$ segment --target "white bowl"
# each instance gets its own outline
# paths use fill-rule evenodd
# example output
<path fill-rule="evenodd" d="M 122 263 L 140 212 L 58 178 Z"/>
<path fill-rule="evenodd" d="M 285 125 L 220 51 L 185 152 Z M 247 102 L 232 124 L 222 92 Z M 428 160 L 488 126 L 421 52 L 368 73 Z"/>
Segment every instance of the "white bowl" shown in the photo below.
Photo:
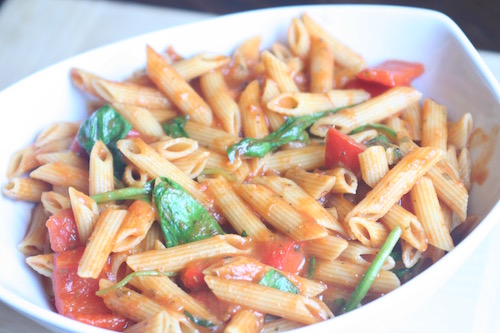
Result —
<path fill-rule="evenodd" d="M 170 44 L 181 54 L 186 56 L 202 51 L 229 53 L 241 42 L 258 34 L 262 36 L 264 46 L 269 46 L 272 42 L 285 39 L 287 27 L 291 19 L 306 11 L 328 30 L 363 56 L 371 65 L 386 59 L 402 59 L 425 63 L 425 75 L 415 81 L 415 87 L 423 92 L 424 96 L 434 98 L 448 107 L 451 118 L 456 119 L 465 112 L 472 112 L 476 126 L 487 130 L 500 124 L 500 94 L 498 85 L 473 47 L 459 28 L 448 17 L 433 11 L 411 8 L 387 6 L 329 5 L 280 8 L 236 14 L 147 34 L 89 52 L 57 64 L 27 78 L 0 93 L 0 109 L 4 114 L 4 120 L 0 124 L 0 173 L 3 185 L 7 182 L 5 178 L 7 162 L 13 152 L 31 143 L 42 128 L 56 121 L 81 120 L 86 113 L 86 98 L 72 86 L 69 79 L 69 69 L 76 66 L 112 79 L 123 78 L 145 65 L 145 47 L 147 43 L 160 51 Z M 471 193 L 469 213 L 478 215 L 483 221 L 465 240 L 435 265 L 402 287 L 361 308 L 329 321 L 304 328 L 298 331 L 358 329 L 363 330 L 385 327 L 393 316 L 402 317 L 420 304 L 448 278 L 473 251 L 493 227 L 500 212 L 500 172 L 490 172 L 487 181 L 481 186 L 475 185 Z M 2 218 L 0 225 L 0 252 L 5 261 L 0 278 L 0 300 L 53 331 L 70 332 L 107 332 L 60 316 L 52 310 L 37 275 L 27 267 L 22 254 L 15 248 L 23 238 L 29 219 L 31 205 L 8 200 L 2 197 L 0 203 Z M 500 152 L 496 148 L 488 169 L 493 171 L 500 167 Z"/>

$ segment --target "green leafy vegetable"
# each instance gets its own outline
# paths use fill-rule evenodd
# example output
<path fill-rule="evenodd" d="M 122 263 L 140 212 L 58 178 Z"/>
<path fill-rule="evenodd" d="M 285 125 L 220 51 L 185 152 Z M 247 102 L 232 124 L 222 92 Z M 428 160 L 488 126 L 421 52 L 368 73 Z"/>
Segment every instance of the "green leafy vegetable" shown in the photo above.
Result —
<path fill-rule="evenodd" d="M 122 155 L 116 145 L 117 141 L 123 139 L 128 133 L 132 129 L 132 125 L 115 110 L 109 105 L 105 105 L 91 114 L 89 118 L 82 122 L 77 137 L 79 143 L 89 155 L 96 141 L 101 140 L 108 148 L 113 156 L 113 162 L 114 172 L 117 177 L 120 178 L 125 167 L 125 164 L 122 159 Z"/>
<path fill-rule="evenodd" d="M 151 197 L 154 184 L 154 180 L 153 180 L 145 184 L 144 188 L 132 187 L 128 187 L 107 192 L 101 193 L 91 196 L 98 204 L 107 202 L 111 201 L 122 200 L 140 200 L 151 201 Z"/>
<path fill-rule="evenodd" d="M 309 278 L 313 278 L 315 269 L 316 262 L 316 258 L 313 256 L 311 257 L 310 257 L 309 261 L 308 276 Z"/>
<path fill-rule="evenodd" d="M 246 230 L 243 230 L 241 234 L 242 237 L 248 237 L 248 234 Z"/>
<path fill-rule="evenodd" d="M 211 237 L 211 236 L 224 233 L 215 218 L 199 203 L 193 198 L 178 184 L 166 178 L 162 177 L 160 182 L 157 182 L 153 190 L 153 198 L 160 220 L 160 224 L 165 238 L 166 246 L 170 247 Z"/>
<path fill-rule="evenodd" d="M 378 145 L 383 147 L 386 151 L 391 151 L 392 149 L 393 158 L 394 156 L 394 161 L 396 162 L 402 159 L 403 155 L 400 148 L 396 145 L 392 143 L 388 140 L 386 136 L 382 135 L 373 138 L 369 140 L 366 144 L 367 147 L 376 146 Z"/>
<path fill-rule="evenodd" d="M 263 278 L 259 282 L 259 284 L 265 286 L 277 289 L 282 291 L 289 292 L 295 294 L 299 294 L 298 288 L 289 280 L 283 275 L 276 270 L 272 269 L 265 274 Z"/>
<path fill-rule="evenodd" d="M 374 124 L 369 124 L 358 127 L 350 132 L 350 135 L 362 132 L 363 131 L 370 129 L 374 129 L 382 133 L 394 142 L 398 141 L 397 140 L 397 132 L 395 131 L 391 128 L 385 125 L 381 124 L 373 123 Z"/>
<path fill-rule="evenodd" d="M 395 226 L 391 231 L 383 245 L 359 283 L 341 312 L 345 313 L 355 309 L 366 295 L 378 274 L 383 264 L 392 251 L 401 236 L 402 231 L 399 226 Z"/>
<path fill-rule="evenodd" d="M 184 137 L 189 138 L 188 134 L 187 133 L 184 128 L 184 127 L 187 122 L 188 118 L 187 116 L 184 116 L 180 117 L 176 117 L 163 124 L 163 129 L 166 134 L 171 137 L 174 138 Z"/>
<path fill-rule="evenodd" d="M 96 295 L 101 296 L 105 294 L 110 291 L 121 288 L 128 284 L 130 280 L 134 277 L 143 276 L 174 276 L 177 274 L 174 272 L 169 272 L 147 271 L 138 271 L 129 274 L 119 282 L 115 284 L 114 285 L 104 289 L 102 289 L 96 292 Z"/>
<path fill-rule="evenodd" d="M 184 313 L 194 324 L 199 326 L 204 327 L 211 328 L 216 327 L 216 325 L 209 321 L 205 319 L 197 317 L 185 310 Z"/>
<path fill-rule="evenodd" d="M 250 138 L 246 138 L 237 143 L 230 146 L 227 150 L 228 157 L 230 161 L 234 161 L 236 159 L 236 155 L 250 157 L 263 157 L 268 153 L 277 149 L 281 146 L 289 143 L 293 141 L 307 140 L 308 143 L 309 137 L 305 134 L 305 130 L 313 124 L 317 120 L 329 114 L 335 113 L 344 108 L 339 108 L 333 110 L 316 113 L 314 114 L 288 118 L 284 124 L 274 132 L 261 139 Z"/>

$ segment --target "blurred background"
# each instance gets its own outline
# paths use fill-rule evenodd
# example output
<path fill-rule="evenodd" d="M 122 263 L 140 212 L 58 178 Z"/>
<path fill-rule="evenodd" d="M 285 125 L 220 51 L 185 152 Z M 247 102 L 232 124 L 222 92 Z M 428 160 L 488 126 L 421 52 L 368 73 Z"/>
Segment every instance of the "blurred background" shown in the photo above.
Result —
<path fill-rule="evenodd" d="M 135 0 L 125 0 L 130 2 L 145 3 L 157 6 L 165 6 L 190 10 L 200 11 L 218 14 L 224 14 L 260 8 L 292 5 L 311 4 L 339 4 L 343 3 L 362 4 L 384 4 L 395 5 L 414 6 L 431 9 L 443 12 L 454 20 L 461 28 L 473 43 L 476 48 L 491 50 L 500 51 L 500 0 L 420 0 L 416 1 L 404 0 L 391 0 L 337 1 L 310 1 L 288 0 L 238 0 L 234 1 L 228 0 L 145 0 L 141 1 Z"/>

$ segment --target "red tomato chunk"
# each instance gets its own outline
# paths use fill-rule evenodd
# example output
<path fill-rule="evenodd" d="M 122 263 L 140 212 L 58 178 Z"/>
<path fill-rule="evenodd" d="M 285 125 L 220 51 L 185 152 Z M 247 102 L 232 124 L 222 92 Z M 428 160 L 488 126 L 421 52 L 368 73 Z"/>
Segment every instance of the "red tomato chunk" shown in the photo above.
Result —
<path fill-rule="evenodd" d="M 277 269 L 293 273 L 300 273 L 300 272 L 304 266 L 305 260 L 305 255 L 304 246 L 302 243 L 283 237 L 275 240 L 263 242 L 260 248 L 260 256 L 262 262 Z"/>
<path fill-rule="evenodd" d="M 342 133 L 334 128 L 330 128 L 327 134 L 326 138 L 325 161 L 325 167 L 329 169 L 336 167 L 345 167 L 356 173 L 360 170 L 358 155 L 367 148 L 362 144 L 357 142 L 344 133 Z"/>
<path fill-rule="evenodd" d="M 126 318 L 113 314 L 105 305 L 103 300 L 95 294 L 99 287 L 99 279 L 85 278 L 79 277 L 77 273 L 79 261 L 83 254 L 84 246 L 76 249 L 55 253 L 53 261 L 54 265 L 53 276 L 52 275 L 56 310 L 61 314 L 75 320 L 95 326 L 118 331 L 122 331 L 130 323 Z M 102 277 L 106 276 L 103 272 Z"/>
<path fill-rule="evenodd" d="M 80 242 L 74 216 L 71 208 L 64 209 L 49 217 L 46 223 L 48 229 L 51 247 L 54 252 L 61 252 L 73 249 L 80 246 Z"/>

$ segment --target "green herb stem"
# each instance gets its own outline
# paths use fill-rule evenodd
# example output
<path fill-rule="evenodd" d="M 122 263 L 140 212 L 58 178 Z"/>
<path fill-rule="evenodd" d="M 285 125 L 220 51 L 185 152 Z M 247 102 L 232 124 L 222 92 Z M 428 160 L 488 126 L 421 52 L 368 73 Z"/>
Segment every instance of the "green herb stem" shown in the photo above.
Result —
<path fill-rule="evenodd" d="M 379 273 L 383 264 L 392 251 L 401 236 L 402 230 L 399 226 L 395 226 L 390 233 L 383 245 L 359 283 L 343 309 L 341 313 L 345 313 L 351 311 L 357 307 L 365 296 Z"/>
<path fill-rule="evenodd" d="M 109 287 L 98 291 L 96 293 L 97 296 L 101 296 L 113 290 L 121 288 L 128 284 L 133 277 L 148 276 L 174 276 L 177 274 L 173 272 L 146 271 L 138 271 L 132 273 L 128 275 L 119 282 L 118 282 L 112 286 Z"/>
<path fill-rule="evenodd" d="M 102 193 L 96 194 L 90 197 L 98 204 L 117 200 L 139 200 L 139 199 L 143 200 L 150 201 L 151 195 L 152 190 L 150 186 L 147 186 L 143 188 L 133 187 L 128 187 Z"/>

